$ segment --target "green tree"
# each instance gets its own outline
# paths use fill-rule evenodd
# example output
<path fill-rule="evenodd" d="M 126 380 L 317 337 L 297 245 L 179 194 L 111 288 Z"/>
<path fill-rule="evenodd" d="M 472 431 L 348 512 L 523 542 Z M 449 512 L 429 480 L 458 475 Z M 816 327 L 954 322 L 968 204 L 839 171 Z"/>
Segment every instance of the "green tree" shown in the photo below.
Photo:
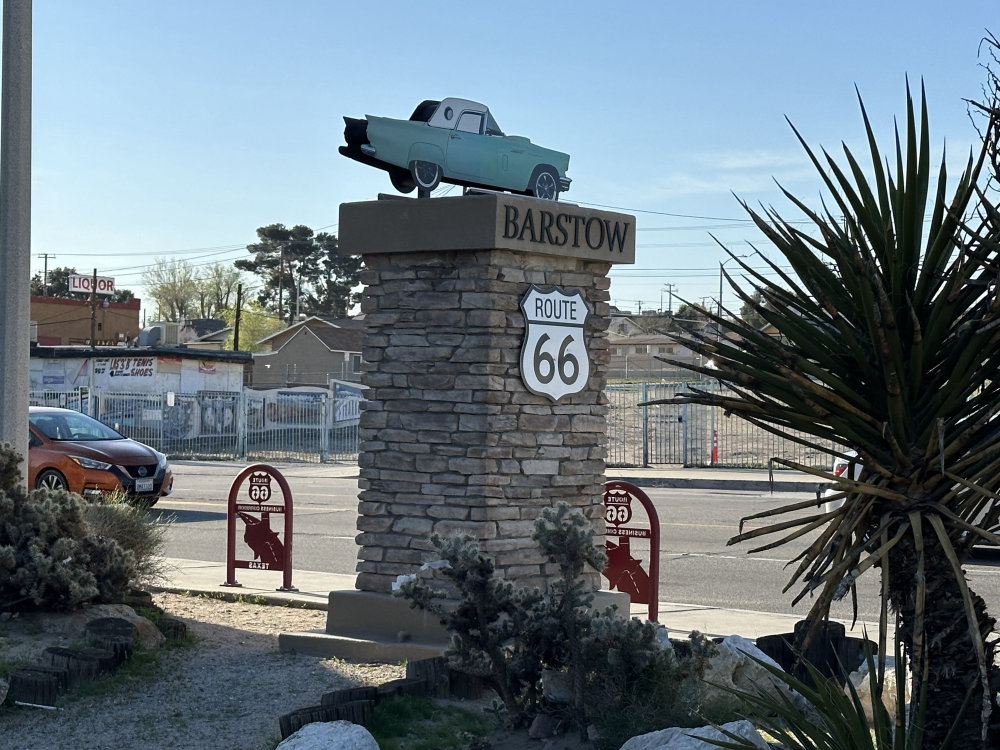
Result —
<path fill-rule="evenodd" d="M 815 532 L 817 537 L 797 556 L 790 586 L 801 586 L 796 602 L 809 594 L 815 599 L 808 616 L 814 631 L 828 615 L 831 602 L 853 592 L 855 579 L 876 566 L 882 574 L 881 654 L 892 611 L 913 670 L 915 697 L 926 687 L 926 748 L 941 748 L 953 723 L 959 717 L 952 748 L 1000 747 L 997 724 L 989 725 L 1000 681 L 996 658 L 995 622 L 981 597 L 971 590 L 963 568 L 974 542 L 1000 539 L 986 530 L 1000 524 L 1000 435 L 995 418 L 1000 410 L 1000 301 L 996 281 L 1000 268 L 1000 212 L 982 188 L 1000 130 L 1000 111 L 993 110 L 980 153 L 973 154 L 950 192 L 944 158 L 936 174 L 931 162 L 927 111 L 923 96 L 918 110 L 908 93 L 904 136 L 897 131 L 894 160 L 882 157 L 862 103 L 871 162 L 864 168 L 845 146 L 845 168 L 826 152 L 817 155 L 795 131 L 826 186 L 831 206 L 816 212 L 786 191 L 785 196 L 810 220 L 812 232 L 781 218 L 775 209 L 745 210 L 793 269 L 791 274 L 769 262 L 779 281 L 772 282 L 739 260 L 749 279 L 736 293 L 782 336 L 770 337 L 743 321 L 712 317 L 721 328 L 739 334 L 734 338 L 688 335 L 685 344 L 714 362 L 715 369 L 691 367 L 730 386 L 728 395 L 700 392 L 674 401 L 715 405 L 778 434 L 835 456 L 856 449 L 863 469 L 857 482 L 776 458 L 772 460 L 835 481 L 845 502 L 831 513 L 817 510 L 814 500 L 793 504 L 750 517 L 793 516 L 733 538 L 730 544 L 772 534 L 780 537 L 755 551 L 772 548 Z"/>
<path fill-rule="evenodd" d="M 708 314 L 705 308 L 699 305 L 684 302 L 680 305 L 674 315 L 670 326 L 671 330 L 691 330 L 703 327 L 709 320 Z"/>
<path fill-rule="evenodd" d="M 237 260 L 234 266 L 260 277 L 262 284 L 256 301 L 290 324 L 297 309 L 301 314 L 331 317 L 343 317 L 360 296 L 352 291 L 358 284 L 361 267 L 360 258 L 338 255 L 336 236 L 326 233 L 317 233 L 302 224 L 289 229 L 282 224 L 273 224 L 256 229 L 259 242 L 246 246 L 254 258 Z"/>
<path fill-rule="evenodd" d="M 46 296 L 69 299 L 80 299 L 85 300 L 89 298 L 89 293 L 75 293 L 69 291 L 69 276 L 74 275 L 80 275 L 76 269 L 71 267 L 58 267 L 48 271 L 48 284 L 46 284 L 42 273 L 36 273 L 30 280 L 30 295 Z M 110 297 L 110 302 L 127 302 L 134 299 L 134 293 L 129 289 L 117 289 Z"/>
<path fill-rule="evenodd" d="M 200 270 L 184 261 L 171 261 L 157 259 L 155 265 L 143 273 L 143 282 L 147 287 L 149 295 L 157 305 L 157 317 L 161 320 L 175 322 L 197 318 L 214 318 L 219 316 L 224 309 L 234 304 L 236 291 L 241 279 L 240 272 L 231 266 L 219 263 L 209 265 Z"/>
<path fill-rule="evenodd" d="M 315 238 L 318 250 L 316 271 L 304 279 L 309 282 L 309 291 L 305 293 L 303 313 L 339 318 L 347 317 L 351 307 L 360 301 L 360 293 L 354 290 L 359 284 L 359 279 L 363 264 L 360 256 L 343 255 L 338 252 L 337 239 L 334 235 L 327 233 L 318 233 Z"/>
<path fill-rule="evenodd" d="M 266 350 L 266 347 L 259 346 L 257 342 L 284 328 L 284 323 L 271 312 L 255 301 L 250 301 L 242 306 L 240 317 L 240 343 L 239 350 L 254 352 Z M 234 327 L 236 320 L 236 311 L 234 306 L 223 310 L 219 313 L 229 327 Z M 234 349 L 234 331 L 227 338 L 222 347 L 224 349 Z"/>
<path fill-rule="evenodd" d="M 196 274 L 196 300 L 198 317 L 206 319 L 218 317 L 224 310 L 234 305 L 238 286 L 241 282 L 241 275 L 239 270 L 230 265 L 215 262 Z"/>
<path fill-rule="evenodd" d="M 740 316 L 747 325 L 759 329 L 763 328 L 766 324 L 766 320 L 757 310 L 764 302 L 762 293 L 758 290 L 754 290 L 750 297 L 750 301 L 744 301 L 740 310 Z"/>
<path fill-rule="evenodd" d="M 169 322 L 179 322 L 196 316 L 197 281 L 194 269 L 184 261 L 170 261 L 163 259 L 156 259 L 155 264 L 143 273 L 143 282 L 151 299 L 157 304 L 157 319 Z"/>

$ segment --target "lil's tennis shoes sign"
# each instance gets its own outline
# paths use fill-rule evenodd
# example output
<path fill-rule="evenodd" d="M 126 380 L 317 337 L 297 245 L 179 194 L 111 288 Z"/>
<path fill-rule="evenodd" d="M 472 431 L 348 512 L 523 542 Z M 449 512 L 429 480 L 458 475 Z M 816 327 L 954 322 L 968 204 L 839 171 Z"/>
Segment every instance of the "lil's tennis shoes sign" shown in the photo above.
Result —
<path fill-rule="evenodd" d="M 556 401 L 565 396 L 577 393 L 584 389 L 590 373 L 590 364 L 583 334 L 585 323 L 589 310 L 579 289 L 569 294 L 556 287 L 543 290 L 533 285 L 519 303 L 525 317 L 526 331 L 520 358 L 521 377 L 528 390 Z"/>

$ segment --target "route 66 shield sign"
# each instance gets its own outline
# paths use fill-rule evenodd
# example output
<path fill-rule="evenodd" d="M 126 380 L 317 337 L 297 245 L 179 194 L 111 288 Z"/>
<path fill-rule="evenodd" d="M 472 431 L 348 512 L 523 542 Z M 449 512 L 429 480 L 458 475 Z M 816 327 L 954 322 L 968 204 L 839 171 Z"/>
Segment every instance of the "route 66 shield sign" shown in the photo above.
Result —
<path fill-rule="evenodd" d="M 583 335 L 584 325 L 589 311 L 580 290 L 568 293 L 556 287 L 545 290 L 532 286 L 519 303 L 525 317 L 526 331 L 520 358 L 521 377 L 527 389 L 533 393 L 546 396 L 556 402 L 562 397 L 582 391 L 589 379 L 590 363 Z"/>

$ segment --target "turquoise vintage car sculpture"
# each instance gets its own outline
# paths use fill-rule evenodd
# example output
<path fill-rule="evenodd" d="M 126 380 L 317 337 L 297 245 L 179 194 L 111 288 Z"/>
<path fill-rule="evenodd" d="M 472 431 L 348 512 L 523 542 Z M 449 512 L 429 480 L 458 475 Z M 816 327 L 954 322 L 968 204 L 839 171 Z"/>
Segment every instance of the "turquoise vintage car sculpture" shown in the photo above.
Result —
<path fill-rule="evenodd" d="M 559 193 L 568 190 L 571 181 L 566 175 L 570 155 L 533 144 L 527 137 L 505 135 L 486 106 L 470 100 L 447 98 L 441 101 L 427 100 L 418 105 L 408 120 L 370 116 L 360 119 L 345 117 L 345 145 L 339 148 L 340 153 L 359 162 L 387 171 L 394 188 L 407 194 L 417 187 L 420 196 L 426 196 L 442 182 L 468 187 L 509 191 L 557 201 Z"/>

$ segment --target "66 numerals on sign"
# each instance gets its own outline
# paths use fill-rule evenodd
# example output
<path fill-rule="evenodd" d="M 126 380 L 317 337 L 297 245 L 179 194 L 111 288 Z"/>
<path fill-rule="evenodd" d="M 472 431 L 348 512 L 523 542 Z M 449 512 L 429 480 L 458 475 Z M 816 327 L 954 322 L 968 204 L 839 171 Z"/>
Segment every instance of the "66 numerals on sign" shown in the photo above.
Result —
<path fill-rule="evenodd" d="M 269 501 L 272 493 L 269 484 L 250 484 L 248 491 L 249 499 L 255 502 L 263 504 Z"/>
<path fill-rule="evenodd" d="M 604 501 L 606 506 L 605 515 L 605 520 L 607 524 L 617 526 L 629 522 L 632 517 L 630 505 L 631 498 L 627 494 L 623 495 L 617 494 L 607 494 Z"/>
<path fill-rule="evenodd" d="M 589 363 L 581 327 L 538 324 L 534 323 L 529 329 L 522 355 L 522 375 L 529 390 L 546 395 L 556 400 L 565 395 L 579 392 L 586 383 L 589 373 Z"/>
<path fill-rule="evenodd" d="M 532 359 L 535 377 L 539 383 L 548 384 L 552 382 L 553 378 L 557 375 L 562 383 L 569 385 L 576 383 L 580 373 L 579 358 L 569 350 L 577 339 L 571 335 L 564 337 L 555 357 L 549 352 L 554 347 L 549 341 L 553 341 L 548 333 L 543 333 L 538 339 L 535 345 Z"/>

